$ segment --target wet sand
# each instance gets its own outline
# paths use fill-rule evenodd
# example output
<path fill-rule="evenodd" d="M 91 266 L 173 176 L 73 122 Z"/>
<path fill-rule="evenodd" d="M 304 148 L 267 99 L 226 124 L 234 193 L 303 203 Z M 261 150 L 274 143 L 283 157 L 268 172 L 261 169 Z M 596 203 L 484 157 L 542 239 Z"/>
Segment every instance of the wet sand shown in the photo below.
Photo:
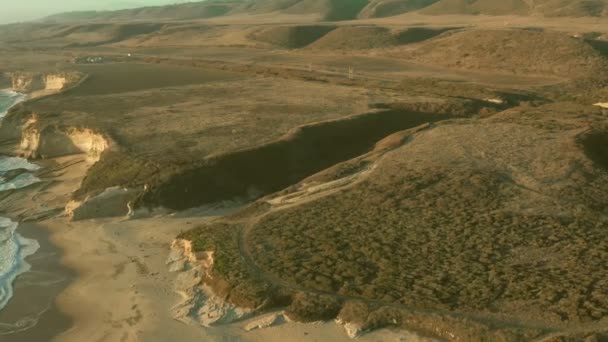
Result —
<path fill-rule="evenodd" d="M 31 270 L 19 276 L 14 283 L 14 296 L 6 307 L 0 313 L 0 342 L 37 342 L 50 341 L 53 337 L 70 328 L 72 324 L 72 319 L 60 311 L 55 302 L 56 296 L 65 289 L 68 283 L 74 278 L 75 274 L 61 263 L 62 251 L 49 241 L 49 233 L 38 225 L 31 223 L 21 223 L 17 231 L 24 237 L 37 240 L 41 248 L 32 256 L 25 259 L 32 266 Z"/>

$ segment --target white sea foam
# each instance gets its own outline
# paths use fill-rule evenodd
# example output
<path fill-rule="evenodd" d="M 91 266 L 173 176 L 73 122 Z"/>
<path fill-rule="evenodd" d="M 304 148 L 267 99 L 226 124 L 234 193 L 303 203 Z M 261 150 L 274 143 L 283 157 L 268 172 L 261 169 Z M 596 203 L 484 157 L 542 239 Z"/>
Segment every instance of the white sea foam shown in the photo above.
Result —
<path fill-rule="evenodd" d="M 18 275 L 30 269 L 29 264 L 23 259 L 33 254 L 38 250 L 39 246 L 38 242 L 34 240 L 24 238 L 16 233 L 17 224 L 6 218 L 0 218 L 0 310 L 8 303 L 13 294 L 12 283 Z"/>
<path fill-rule="evenodd" d="M 24 169 L 30 171 L 34 171 L 40 168 L 38 165 L 31 163 L 24 158 L 12 157 L 6 157 L 0 156 L 0 172 L 4 172 L 12 170 L 20 169 Z"/>
<path fill-rule="evenodd" d="M 0 119 L 4 118 L 10 108 L 15 105 L 25 100 L 26 99 L 26 95 L 9 90 L 0 90 Z"/>
<path fill-rule="evenodd" d="M 16 277 L 30 269 L 29 265 L 24 259 L 33 254 L 38 250 L 39 246 L 38 242 L 34 240 L 24 238 L 16 232 L 18 224 L 7 218 L 0 217 L 0 310 L 7 304 L 13 294 L 13 283 Z M 22 188 L 39 181 L 39 179 L 30 172 L 40 169 L 37 165 L 33 164 L 22 158 L 8 157 L 0 156 L 0 191 Z M 18 93 L 8 91 L 0 91 L 0 120 L 4 117 L 10 107 L 24 100 L 25 96 Z M 13 170 L 22 169 L 26 171 L 15 176 L 9 176 L 7 172 Z"/>
<path fill-rule="evenodd" d="M 24 173 L 12 178 L 9 182 L 4 182 L 0 175 L 0 182 L 0 192 L 8 190 L 12 190 L 16 189 L 23 188 L 36 183 L 40 181 L 38 178 L 30 173 Z"/>

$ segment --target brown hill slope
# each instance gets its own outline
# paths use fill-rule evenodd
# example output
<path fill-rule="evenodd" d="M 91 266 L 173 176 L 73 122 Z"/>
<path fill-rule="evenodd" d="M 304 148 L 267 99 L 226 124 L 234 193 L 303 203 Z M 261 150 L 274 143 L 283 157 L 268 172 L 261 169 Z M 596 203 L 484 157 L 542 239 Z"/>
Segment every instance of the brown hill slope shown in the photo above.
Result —
<path fill-rule="evenodd" d="M 608 0 L 444 0 L 208 0 L 199 2 L 113 11 L 96 11 L 63 13 L 51 16 L 45 20 L 56 22 L 86 21 L 143 20 L 182 20 L 208 18 L 243 13 L 253 14 L 272 13 L 297 14 L 316 14 L 323 20 L 329 21 L 350 20 L 358 18 L 372 18 L 393 16 L 413 11 L 420 11 L 425 14 L 435 15 L 452 14 L 522 15 L 561 16 L 579 17 L 584 16 L 608 16 Z"/>
<path fill-rule="evenodd" d="M 316 13 L 320 14 L 323 19 L 329 21 L 350 20 L 356 18 L 361 10 L 368 5 L 368 0 L 301 0 L 284 11 L 285 13 L 294 14 L 309 14 Z"/>
<path fill-rule="evenodd" d="M 209 0 L 198 2 L 161 6 L 156 6 L 114 11 L 92 11 L 63 13 L 47 17 L 46 21 L 58 22 L 81 21 L 95 20 L 99 21 L 138 20 L 182 20 L 208 18 L 233 14 L 249 13 L 254 14 L 278 12 L 288 14 L 317 14 L 324 20 L 330 21 L 355 19 L 364 7 L 368 5 L 369 0 Z"/>
<path fill-rule="evenodd" d="M 442 0 L 421 11 L 426 14 L 482 14 L 497 15 L 520 14 L 527 14 L 529 10 L 528 4 L 523 0 L 472 0 Z"/>
<path fill-rule="evenodd" d="M 438 15 L 447 14 L 475 14 L 498 15 L 531 15 L 554 16 L 569 16 L 573 17 L 588 16 L 604 16 L 608 15 L 608 1 L 604 0 L 537 0 L 533 1 L 525 0 L 442 0 L 424 9 L 421 13 Z"/>
<path fill-rule="evenodd" d="M 541 1 L 533 8 L 533 12 L 543 14 L 547 16 L 577 16 L 575 17 L 584 16 L 608 16 L 608 1 L 604 0 L 586 0 L 571 1 L 549 0 Z"/>
<path fill-rule="evenodd" d="M 379 48 L 394 46 L 398 44 L 397 36 L 387 28 L 371 26 L 354 26 L 350 27 L 340 27 L 330 32 L 309 46 L 312 48 L 321 49 L 336 49 L 341 50 Z"/>
<path fill-rule="evenodd" d="M 439 0 L 372 0 L 368 6 L 363 9 L 359 15 L 360 18 L 374 18 L 394 16 L 408 12 L 419 10 L 437 2 Z"/>
<path fill-rule="evenodd" d="M 402 30 L 393 30 L 384 27 L 370 26 L 341 26 L 322 36 L 312 44 L 308 45 L 310 48 L 328 50 L 354 50 L 384 48 L 415 43 L 430 39 L 447 31 L 455 29 L 455 28 L 435 28 L 413 27 Z"/>
<path fill-rule="evenodd" d="M 155 6 L 113 11 L 95 11 L 73 12 L 63 13 L 47 17 L 46 21 L 58 22 L 81 21 L 85 21 L 94 20 L 98 21 L 145 20 L 178 20 L 208 18 L 220 16 L 224 15 L 236 9 L 244 4 L 244 0 L 226 0 L 222 1 L 212 0 L 201 2 L 180 4 L 163 6 Z"/>
<path fill-rule="evenodd" d="M 39 46 L 93 46 L 113 43 L 137 37 L 151 34 L 162 30 L 167 25 L 160 23 L 149 23 L 145 22 L 127 23 L 117 23 L 112 22 L 106 23 L 101 22 L 83 23 L 76 23 L 75 22 L 56 24 L 49 23 L 39 24 L 22 24 L 6 26 L 0 28 L 0 40 L 15 44 L 33 44 Z"/>
<path fill-rule="evenodd" d="M 250 37 L 255 40 L 286 48 L 299 48 L 307 46 L 325 35 L 329 32 L 335 29 L 335 26 L 310 25 L 308 26 L 282 26 L 266 28 L 252 33 Z"/>
<path fill-rule="evenodd" d="M 600 76 L 605 78 L 608 73 L 608 61 L 604 56 L 584 40 L 573 38 L 567 35 L 555 32 L 537 32 L 526 30 L 468 30 L 447 33 L 439 37 L 421 44 L 414 50 L 402 50 L 404 56 L 426 63 L 454 68 L 527 74 L 539 74 L 559 76 L 566 78 L 581 78 L 593 76 Z"/>

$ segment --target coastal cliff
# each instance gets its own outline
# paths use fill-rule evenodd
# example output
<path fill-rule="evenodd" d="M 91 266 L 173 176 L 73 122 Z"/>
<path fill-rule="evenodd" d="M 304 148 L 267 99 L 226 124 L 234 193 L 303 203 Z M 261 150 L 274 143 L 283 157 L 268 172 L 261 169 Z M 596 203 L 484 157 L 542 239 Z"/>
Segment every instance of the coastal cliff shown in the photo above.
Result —
<path fill-rule="evenodd" d="M 41 127 L 35 114 L 25 124 L 22 129 L 21 141 L 19 147 L 19 153 L 25 157 L 34 159 L 41 158 L 51 158 L 64 155 L 85 153 L 89 164 L 99 161 L 102 153 L 111 145 L 109 139 L 100 134 L 89 129 L 82 129 L 70 127 L 48 126 Z"/>
<path fill-rule="evenodd" d="M 15 91 L 23 93 L 32 93 L 41 91 L 52 92 L 56 92 L 64 90 L 79 83 L 84 77 L 84 75 L 78 72 L 73 71 L 53 72 L 47 73 L 25 72 L 15 71 L 17 72 L 6 72 L 0 76 L 0 84 L 2 87 L 9 88 Z"/>

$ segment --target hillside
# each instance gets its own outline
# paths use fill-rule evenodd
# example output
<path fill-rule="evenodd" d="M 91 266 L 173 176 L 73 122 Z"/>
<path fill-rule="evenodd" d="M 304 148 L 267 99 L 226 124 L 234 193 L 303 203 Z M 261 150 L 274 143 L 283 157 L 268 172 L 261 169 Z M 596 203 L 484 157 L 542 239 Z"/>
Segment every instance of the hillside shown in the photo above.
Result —
<path fill-rule="evenodd" d="M 466 0 L 442 0 L 424 9 L 421 13 L 438 15 L 445 14 L 478 14 L 501 15 L 513 15 L 511 14 L 523 15 L 529 13 L 529 7 L 526 1 L 522 0 L 502 0 L 498 1 L 494 0 L 476 0 L 472 1 Z"/>
<path fill-rule="evenodd" d="M 590 107 L 561 103 L 532 109 L 523 107 L 507 110 L 489 119 L 444 122 L 399 133 L 382 141 L 395 148 L 383 153 L 378 150 L 327 170 L 281 192 L 260 199 L 256 204 L 226 219 L 180 235 L 193 243 L 195 253 L 213 253 L 215 260 L 206 283 L 216 289 L 221 297 L 244 307 L 287 306 L 286 313 L 291 318 L 304 322 L 337 317 L 362 331 L 387 326 L 402 326 L 428 331 L 452 341 L 583 341 L 578 338 L 550 338 L 574 333 L 569 328 L 575 325 L 585 335 L 601 339 L 605 335 L 592 336 L 608 313 L 606 294 L 601 284 L 606 284 L 606 247 L 604 210 L 607 200 L 606 154 L 598 147 L 607 141 L 602 117 Z"/>
<path fill-rule="evenodd" d="M 608 15 L 608 1 L 604 0 L 538 0 L 534 1 L 518 0 L 442 0 L 424 9 L 421 13 L 437 15 L 452 14 L 474 14 L 497 15 L 523 15 L 558 16 L 569 16 L 573 17 L 588 16 L 604 16 Z"/>
<path fill-rule="evenodd" d="M 47 17 L 44 21 L 57 22 L 84 21 L 161 20 L 182 20 L 201 19 L 242 14 L 266 14 L 271 13 L 292 15 L 315 14 L 323 21 L 331 21 L 350 20 L 358 18 L 374 18 L 394 16 L 413 11 L 419 11 L 424 14 L 433 15 L 456 14 L 479 15 L 514 15 L 558 17 L 608 16 L 608 0 L 539 0 L 533 1 L 523 0 L 362 0 L 209 0 L 199 2 L 112 11 L 97 11 L 63 13 Z"/>
<path fill-rule="evenodd" d="M 424 63 L 453 68 L 526 74 L 540 74 L 581 78 L 589 76 L 608 76 L 608 62 L 604 56 L 587 42 L 557 32 L 539 32 L 527 30 L 466 30 L 446 33 L 441 36 L 423 43 L 413 50 L 403 50 L 397 53 L 406 58 L 411 58 Z"/>
<path fill-rule="evenodd" d="M 368 26 L 356 26 L 352 27 L 340 27 L 327 34 L 309 46 L 312 48 L 321 49 L 342 49 L 340 50 L 360 49 L 381 48 L 393 46 L 398 44 L 397 38 L 389 29 L 380 27 Z"/>
<path fill-rule="evenodd" d="M 113 11 L 95 11 L 71 12 L 58 14 L 47 17 L 44 21 L 55 22 L 85 21 L 92 20 L 98 21 L 147 20 L 180 20 L 208 18 L 225 15 L 235 10 L 244 4 L 244 0 L 224 0 L 222 1 L 214 0 L 209 1 L 163 6 L 154 6 Z"/>
<path fill-rule="evenodd" d="M 86 21 L 90 20 L 101 21 L 144 20 L 179 20 L 202 19 L 234 14 L 259 14 L 276 12 L 295 15 L 302 14 L 317 14 L 323 20 L 331 21 L 355 19 L 360 12 L 368 5 L 368 0 L 208 0 L 199 2 L 162 6 L 155 6 L 114 11 L 91 11 L 63 13 L 47 17 L 44 21 L 53 22 Z"/>
<path fill-rule="evenodd" d="M 367 7 L 360 12 L 359 17 L 362 18 L 376 18 L 393 16 L 422 9 L 437 2 L 439 0 L 372 0 Z"/>
<path fill-rule="evenodd" d="M 329 32 L 335 29 L 335 26 L 323 26 L 319 25 L 315 26 L 309 25 L 311 26 L 282 26 L 266 28 L 253 32 L 250 36 L 251 39 L 258 41 L 267 43 L 276 46 L 286 48 L 301 48 L 307 46 L 325 35 Z"/>

